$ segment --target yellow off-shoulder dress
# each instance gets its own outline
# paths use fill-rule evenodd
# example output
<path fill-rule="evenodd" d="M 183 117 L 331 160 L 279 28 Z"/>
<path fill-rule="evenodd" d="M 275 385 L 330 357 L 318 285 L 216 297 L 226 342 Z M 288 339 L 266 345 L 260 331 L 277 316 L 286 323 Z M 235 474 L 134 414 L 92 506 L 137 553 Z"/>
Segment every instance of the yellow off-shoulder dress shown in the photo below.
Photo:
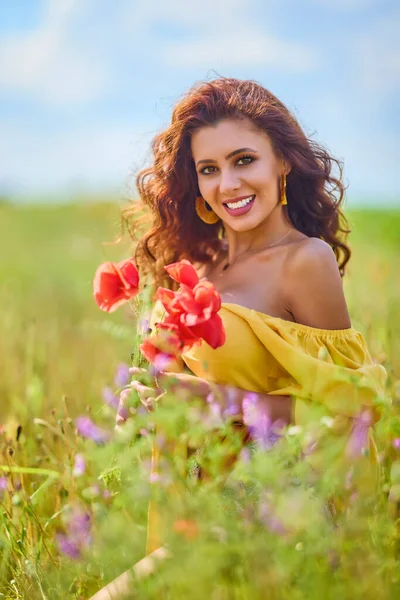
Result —
<path fill-rule="evenodd" d="M 369 407 L 375 413 L 376 400 L 385 396 L 387 375 L 384 367 L 373 362 L 362 334 L 352 327 L 340 330 L 325 330 L 291 322 L 231 303 L 223 303 L 220 312 L 226 332 L 226 343 L 221 347 L 214 350 L 204 342 L 184 354 L 182 359 L 194 374 L 215 383 L 229 385 L 254 392 L 293 396 L 295 404 L 295 424 L 306 427 L 311 421 L 327 416 L 344 420 L 343 430 L 347 435 L 350 430 L 346 425 L 364 409 Z M 161 545 L 159 516 L 156 507 L 150 504 L 149 511 L 147 553 L 151 552 Z M 370 432 L 370 458 L 372 463 L 377 463 L 377 451 Z M 153 317 L 155 322 L 161 318 L 160 307 L 156 305 Z M 153 451 L 153 470 L 157 470 L 157 454 Z"/>

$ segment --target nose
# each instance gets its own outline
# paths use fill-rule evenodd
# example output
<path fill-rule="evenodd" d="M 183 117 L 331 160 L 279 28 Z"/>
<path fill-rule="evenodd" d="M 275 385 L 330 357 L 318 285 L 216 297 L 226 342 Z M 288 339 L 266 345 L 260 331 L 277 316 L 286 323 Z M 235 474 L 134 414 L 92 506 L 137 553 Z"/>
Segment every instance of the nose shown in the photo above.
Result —
<path fill-rule="evenodd" d="M 224 196 L 232 196 L 231 192 L 239 189 L 241 184 L 240 180 L 237 175 L 235 175 L 233 171 L 229 169 L 221 170 L 221 173 L 219 186 L 220 190 L 220 194 Z"/>

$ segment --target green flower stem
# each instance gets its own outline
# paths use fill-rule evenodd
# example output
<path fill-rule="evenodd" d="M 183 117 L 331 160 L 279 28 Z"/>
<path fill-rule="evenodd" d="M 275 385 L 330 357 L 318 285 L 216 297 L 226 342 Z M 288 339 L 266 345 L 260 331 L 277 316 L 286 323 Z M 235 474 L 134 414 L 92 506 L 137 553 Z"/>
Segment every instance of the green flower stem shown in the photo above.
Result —
<path fill-rule="evenodd" d="M 56 479 L 58 479 L 62 476 L 59 472 L 43 468 L 25 467 L 12 466 L 0 465 L 0 471 L 11 473 L 19 473 L 39 475 L 45 476 Z"/>

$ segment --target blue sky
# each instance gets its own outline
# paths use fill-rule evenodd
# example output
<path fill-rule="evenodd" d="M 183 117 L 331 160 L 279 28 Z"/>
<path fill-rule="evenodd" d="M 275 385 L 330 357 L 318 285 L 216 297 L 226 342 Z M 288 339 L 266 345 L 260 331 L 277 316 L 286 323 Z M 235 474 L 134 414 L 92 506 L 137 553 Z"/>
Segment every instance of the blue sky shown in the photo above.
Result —
<path fill-rule="evenodd" d="M 344 160 L 349 202 L 400 204 L 398 190 L 400 69 L 400 2 L 394 0 L 176 0 L 2 0 L 0 7 L 0 194 L 10 194 L 16 198 L 31 197 L 55 198 L 81 190 L 125 195 L 134 193 L 134 173 L 148 162 L 151 137 L 168 123 L 174 103 L 192 83 L 219 75 L 257 80 L 274 93 L 294 112 L 307 133 L 327 146 L 334 155 Z"/>

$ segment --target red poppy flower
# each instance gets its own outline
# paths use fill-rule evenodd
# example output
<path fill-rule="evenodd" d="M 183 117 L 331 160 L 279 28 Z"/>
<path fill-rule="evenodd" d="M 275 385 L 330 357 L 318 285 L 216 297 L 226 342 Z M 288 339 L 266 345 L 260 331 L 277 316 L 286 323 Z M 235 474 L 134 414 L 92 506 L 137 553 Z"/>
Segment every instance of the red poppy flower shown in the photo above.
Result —
<path fill-rule="evenodd" d="M 173 367 L 176 363 L 177 356 L 181 352 L 182 344 L 180 339 L 176 334 L 172 333 L 160 332 L 159 334 L 149 337 L 142 342 L 139 347 L 141 352 L 148 362 L 155 366 L 159 365 L 163 365 L 162 371 Z"/>
<path fill-rule="evenodd" d="M 191 263 L 187 260 L 184 259 L 178 262 L 172 263 L 169 265 L 165 266 L 165 270 L 167 271 L 171 278 L 181 284 L 188 286 L 189 288 L 193 288 L 199 281 L 199 278 L 195 269 Z"/>
<path fill-rule="evenodd" d="M 108 262 L 101 264 L 96 271 L 93 282 L 93 287 L 94 299 L 101 310 L 108 312 L 112 312 L 131 298 L 137 295 L 139 287 L 139 273 L 134 263 L 133 259 L 127 259 L 118 263 Z"/>
<path fill-rule="evenodd" d="M 219 294 L 212 283 L 206 280 L 200 281 L 194 268 L 188 261 L 184 260 L 179 263 L 174 263 L 165 267 L 168 273 L 177 281 L 181 283 L 181 291 L 175 292 L 159 287 L 155 295 L 162 303 L 168 315 L 158 327 L 172 331 L 179 335 L 183 343 L 183 352 L 194 344 L 203 339 L 214 349 L 222 345 L 225 341 L 225 332 L 221 318 L 217 313 L 221 307 L 221 299 Z"/>
<path fill-rule="evenodd" d="M 180 284 L 180 290 L 176 292 L 165 288 L 159 287 L 156 292 L 156 297 L 162 304 L 166 311 L 166 315 L 162 322 L 155 324 L 159 331 L 170 332 L 173 336 L 172 350 L 167 350 L 167 354 L 177 356 L 204 340 L 214 349 L 224 344 L 225 340 L 225 332 L 222 320 L 217 313 L 221 307 L 221 299 L 219 294 L 215 289 L 212 283 L 205 280 L 200 281 L 192 264 L 188 260 L 183 260 L 164 267 L 170 276 Z M 147 360 L 152 363 L 157 360 L 159 353 L 166 354 L 166 349 L 160 347 L 159 341 L 155 335 L 147 339 L 141 346 L 141 350 Z"/>

